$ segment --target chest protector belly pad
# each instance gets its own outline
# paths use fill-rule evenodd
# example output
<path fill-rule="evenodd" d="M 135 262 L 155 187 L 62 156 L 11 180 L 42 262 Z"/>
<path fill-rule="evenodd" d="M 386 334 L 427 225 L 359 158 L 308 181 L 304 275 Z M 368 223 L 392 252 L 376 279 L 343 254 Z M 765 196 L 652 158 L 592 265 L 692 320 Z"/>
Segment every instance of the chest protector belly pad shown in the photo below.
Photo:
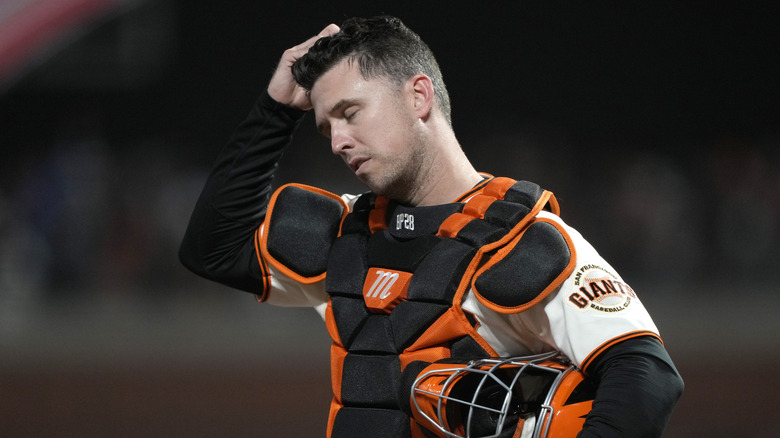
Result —
<path fill-rule="evenodd" d="M 536 216 L 544 208 L 558 215 L 558 206 L 553 194 L 532 183 L 496 177 L 477 187 L 464 202 L 427 207 L 406 207 L 368 193 L 360 197 L 348 215 L 340 206 L 340 197 L 300 185 L 283 186 L 275 193 L 265 224 L 268 238 L 260 244 L 264 259 L 298 281 L 309 283 L 323 279 L 330 298 L 325 321 L 333 341 L 331 353 L 333 398 L 328 425 L 328 437 L 423 437 L 427 435 L 409 416 L 408 384 L 402 371 L 413 361 L 431 362 L 449 358 L 484 358 L 498 355 L 477 332 L 478 321 L 460 306 L 469 289 L 484 306 L 501 313 L 519 313 L 538 302 L 558 287 L 573 269 L 575 256 L 569 235 L 555 222 Z"/>

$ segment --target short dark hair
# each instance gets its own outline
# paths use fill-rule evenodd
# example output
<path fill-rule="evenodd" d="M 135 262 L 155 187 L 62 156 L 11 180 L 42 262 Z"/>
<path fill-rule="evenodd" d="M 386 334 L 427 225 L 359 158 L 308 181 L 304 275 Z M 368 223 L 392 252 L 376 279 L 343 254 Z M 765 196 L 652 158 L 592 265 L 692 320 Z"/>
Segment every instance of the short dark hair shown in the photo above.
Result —
<path fill-rule="evenodd" d="M 418 35 L 402 23 L 400 19 L 390 16 L 378 16 L 367 18 L 350 18 L 343 23 L 339 32 L 331 36 L 321 38 L 309 49 L 308 53 L 297 60 L 292 67 L 292 73 L 296 81 L 307 90 L 311 90 L 315 82 L 325 73 L 344 59 L 357 63 L 362 76 L 367 79 L 383 76 L 399 85 L 415 74 L 422 73 L 426 75 L 432 80 L 436 101 L 447 121 L 451 124 L 451 109 L 449 96 L 438 64 L 431 50 Z"/>

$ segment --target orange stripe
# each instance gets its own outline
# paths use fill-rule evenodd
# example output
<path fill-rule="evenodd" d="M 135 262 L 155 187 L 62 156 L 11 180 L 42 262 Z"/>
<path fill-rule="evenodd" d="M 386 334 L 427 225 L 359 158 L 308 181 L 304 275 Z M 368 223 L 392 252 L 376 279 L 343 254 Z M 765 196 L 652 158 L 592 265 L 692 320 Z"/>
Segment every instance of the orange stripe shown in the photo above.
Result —
<path fill-rule="evenodd" d="M 495 178 L 491 175 L 482 173 L 480 174 L 488 178 L 479 183 L 473 188 L 468 191 L 455 200 L 454 202 L 463 202 L 471 196 L 480 191 L 491 181 Z"/>
<path fill-rule="evenodd" d="M 516 425 L 516 429 L 514 434 L 512 438 L 520 438 L 522 435 L 524 424 L 525 419 L 521 418 Z M 543 436 L 545 435 L 541 435 L 539 436 Z"/>
<path fill-rule="evenodd" d="M 344 368 L 344 364 L 348 351 L 343 346 L 333 343 L 331 347 L 331 377 L 332 389 L 334 397 L 333 401 L 336 403 L 341 404 L 342 374 Z"/>
<path fill-rule="evenodd" d="M 418 422 L 413 418 L 415 417 L 410 417 L 410 421 L 412 433 L 412 438 L 428 438 L 431 436 L 426 433 L 424 433 L 421 427 Z"/>
<path fill-rule="evenodd" d="M 581 364 L 581 368 L 584 372 L 586 369 L 593 361 L 597 357 L 607 349 L 623 341 L 633 338 L 643 336 L 651 336 L 656 338 L 663 342 L 660 337 L 660 336 L 653 332 L 645 330 L 635 331 L 627 333 L 612 339 L 602 344 L 589 354 Z"/>
<path fill-rule="evenodd" d="M 554 214 L 558 216 L 560 216 L 560 208 L 556 197 L 550 192 L 549 203 L 549 211 Z"/>
<path fill-rule="evenodd" d="M 482 219 L 485 212 L 489 207 L 497 198 L 491 196 L 487 196 L 484 191 L 482 194 L 476 195 L 469 200 L 464 206 L 463 210 L 463 214 Z"/>
<path fill-rule="evenodd" d="M 255 294 L 257 302 L 263 302 L 267 300 L 270 292 L 270 274 L 266 263 L 261 254 L 260 245 L 260 227 L 255 232 L 255 237 L 254 242 L 258 261 L 261 272 L 262 288 L 262 294 Z"/>
<path fill-rule="evenodd" d="M 486 245 L 479 249 L 480 255 L 488 253 L 495 249 L 503 246 L 513 239 L 523 230 L 528 226 L 531 221 L 535 219 L 538 214 L 548 202 L 553 193 L 548 191 L 544 191 L 532 210 L 505 235 L 500 239 L 492 243 Z"/>
<path fill-rule="evenodd" d="M 411 352 L 411 351 L 420 350 L 447 343 L 449 341 L 470 333 L 469 332 L 471 325 L 466 322 L 465 325 L 459 318 L 460 310 L 453 306 L 443 314 L 420 335 L 415 342 L 405 350 Z"/>
<path fill-rule="evenodd" d="M 374 208 L 369 213 L 369 225 L 371 233 L 387 229 L 386 216 L 389 203 L 389 199 L 382 196 L 376 196 L 374 203 Z"/>
<path fill-rule="evenodd" d="M 337 325 L 335 321 L 335 317 L 333 311 L 332 300 L 331 302 L 330 298 L 326 308 L 325 318 L 326 326 L 327 331 L 334 342 L 340 345 L 343 345 L 340 338 Z"/>
<path fill-rule="evenodd" d="M 505 193 L 516 181 L 508 178 L 494 178 L 491 176 L 488 180 L 484 181 L 459 199 L 471 196 L 465 204 L 461 213 L 455 213 L 446 219 L 440 226 L 437 235 L 441 237 L 453 238 L 459 233 L 462 228 L 475 218 L 483 218 L 485 212 L 494 201 L 502 197 Z M 481 193 L 475 194 L 475 190 L 478 191 L 481 189 Z"/>
<path fill-rule="evenodd" d="M 404 370 L 411 362 L 416 361 L 434 362 L 441 359 L 450 357 L 450 348 L 443 346 L 434 346 L 432 347 L 427 347 L 421 350 L 413 351 L 406 351 L 400 354 L 399 357 L 401 365 L 401 370 Z"/>
<path fill-rule="evenodd" d="M 343 405 L 337 402 L 334 397 L 331 403 L 328 419 L 327 426 L 326 438 L 331 438 L 332 434 L 332 431 L 335 420 L 336 415 Z"/>
<path fill-rule="evenodd" d="M 517 181 L 513 179 L 504 177 L 497 177 L 492 180 L 485 188 L 482 194 L 493 197 L 497 199 L 502 199 L 506 193 Z"/>
<path fill-rule="evenodd" d="M 334 421 L 337 413 L 342 406 L 341 397 L 342 375 L 344 362 L 347 352 L 341 343 L 334 317 L 331 302 L 329 302 L 326 311 L 326 323 L 327 329 L 333 341 L 331 345 L 330 361 L 331 369 L 331 379 L 333 398 L 331 402 L 327 428 L 327 437 L 331 437 Z"/>
<path fill-rule="evenodd" d="M 454 238 L 463 227 L 471 221 L 474 217 L 461 213 L 454 213 L 447 218 L 440 226 L 437 232 L 437 236 L 449 238 Z"/>

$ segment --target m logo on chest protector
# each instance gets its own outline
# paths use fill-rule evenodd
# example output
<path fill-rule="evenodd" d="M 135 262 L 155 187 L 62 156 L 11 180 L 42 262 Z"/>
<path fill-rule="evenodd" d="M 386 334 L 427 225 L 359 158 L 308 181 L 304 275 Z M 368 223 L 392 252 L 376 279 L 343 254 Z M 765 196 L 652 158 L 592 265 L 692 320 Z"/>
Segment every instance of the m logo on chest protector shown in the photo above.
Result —
<path fill-rule="evenodd" d="M 388 313 L 394 308 L 397 303 L 406 298 L 409 282 L 412 276 L 411 273 L 383 268 L 371 268 L 368 272 L 364 285 L 363 290 L 364 299 L 367 307 L 373 312 L 378 313 Z"/>

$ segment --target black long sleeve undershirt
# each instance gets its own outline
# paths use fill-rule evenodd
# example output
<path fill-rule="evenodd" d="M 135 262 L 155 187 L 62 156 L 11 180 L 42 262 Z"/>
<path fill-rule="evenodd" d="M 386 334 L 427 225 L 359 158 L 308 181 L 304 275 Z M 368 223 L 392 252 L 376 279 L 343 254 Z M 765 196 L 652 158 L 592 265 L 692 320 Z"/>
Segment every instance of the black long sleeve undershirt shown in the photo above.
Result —
<path fill-rule="evenodd" d="M 266 215 L 274 172 L 285 149 L 289 144 L 305 113 L 275 101 L 265 92 L 257 101 L 247 117 L 237 128 L 219 155 L 192 214 L 179 251 L 180 261 L 190 270 L 203 277 L 246 292 L 260 294 L 262 286 L 260 267 L 257 261 L 252 236 Z"/>
<path fill-rule="evenodd" d="M 579 438 L 635 437 L 640 438 L 661 437 L 674 407 L 683 390 L 684 383 L 667 352 L 659 340 L 653 337 L 646 336 L 627 340 L 619 343 L 599 355 L 587 370 L 587 374 L 597 383 L 598 388 L 591 412 L 588 416 Z"/>

